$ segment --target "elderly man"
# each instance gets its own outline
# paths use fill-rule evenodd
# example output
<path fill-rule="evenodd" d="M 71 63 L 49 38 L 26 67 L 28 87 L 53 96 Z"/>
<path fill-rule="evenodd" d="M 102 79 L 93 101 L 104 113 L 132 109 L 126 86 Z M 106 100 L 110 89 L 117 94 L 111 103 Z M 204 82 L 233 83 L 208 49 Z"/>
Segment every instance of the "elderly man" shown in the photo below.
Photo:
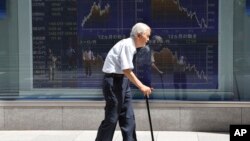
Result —
<path fill-rule="evenodd" d="M 136 23 L 132 28 L 129 38 L 124 39 L 115 44 L 108 53 L 104 63 L 103 69 L 102 69 L 105 74 L 103 81 L 103 94 L 106 102 L 105 111 L 105 117 L 100 126 L 97 134 L 96 141 L 112 141 L 113 136 L 118 120 L 120 126 L 123 137 L 123 141 L 137 141 L 135 127 L 135 121 L 133 109 L 132 104 L 132 96 L 130 88 L 129 80 L 142 91 L 143 94 L 147 96 L 151 94 L 152 89 L 141 82 L 132 71 L 134 67 L 132 61 L 135 54 L 137 48 L 145 47 L 146 43 L 149 41 L 149 37 L 151 33 L 151 28 L 147 25 L 143 23 Z"/>

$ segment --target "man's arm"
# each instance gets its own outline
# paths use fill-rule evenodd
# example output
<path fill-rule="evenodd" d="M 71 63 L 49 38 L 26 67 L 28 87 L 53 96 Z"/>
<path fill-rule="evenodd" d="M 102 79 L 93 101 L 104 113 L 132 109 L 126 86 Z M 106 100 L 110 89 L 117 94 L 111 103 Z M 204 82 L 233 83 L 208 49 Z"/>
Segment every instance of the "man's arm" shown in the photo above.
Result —
<path fill-rule="evenodd" d="M 129 69 L 124 69 L 126 70 L 123 70 L 125 76 L 135 85 L 142 91 L 144 95 L 150 95 L 151 93 L 152 92 L 150 87 L 146 86 L 143 84 L 141 82 L 136 76 L 133 72 L 133 71 Z"/>
<path fill-rule="evenodd" d="M 151 65 L 161 76 L 163 73 L 160 69 L 159 71 L 159 69 L 155 64 L 153 61 Z"/>

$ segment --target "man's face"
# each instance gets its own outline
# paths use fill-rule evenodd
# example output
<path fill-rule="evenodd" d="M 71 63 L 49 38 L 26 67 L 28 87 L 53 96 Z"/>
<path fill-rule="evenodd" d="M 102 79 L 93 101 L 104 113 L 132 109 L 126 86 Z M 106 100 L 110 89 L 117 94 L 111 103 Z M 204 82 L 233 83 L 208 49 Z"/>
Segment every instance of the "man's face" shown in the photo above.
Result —
<path fill-rule="evenodd" d="M 146 32 L 138 36 L 138 39 L 140 40 L 138 40 L 140 44 L 141 47 L 145 47 L 147 42 L 149 41 L 149 38 L 151 34 L 151 30 L 147 30 Z"/>

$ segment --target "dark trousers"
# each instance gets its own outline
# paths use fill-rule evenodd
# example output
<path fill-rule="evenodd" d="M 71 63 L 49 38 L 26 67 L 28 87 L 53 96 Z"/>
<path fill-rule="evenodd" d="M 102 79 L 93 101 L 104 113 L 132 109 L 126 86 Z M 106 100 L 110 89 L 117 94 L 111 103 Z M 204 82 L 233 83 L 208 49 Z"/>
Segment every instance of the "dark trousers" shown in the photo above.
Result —
<path fill-rule="evenodd" d="M 115 129 L 118 121 L 120 126 L 123 138 L 123 141 L 137 141 L 136 137 L 135 126 L 136 128 L 134 114 L 132 106 L 132 96 L 129 84 L 129 80 L 121 75 L 120 76 L 112 75 L 106 75 L 104 76 L 103 85 L 103 92 L 106 103 L 105 110 L 105 117 L 100 126 L 98 130 L 97 136 L 95 141 L 112 141 Z"/>

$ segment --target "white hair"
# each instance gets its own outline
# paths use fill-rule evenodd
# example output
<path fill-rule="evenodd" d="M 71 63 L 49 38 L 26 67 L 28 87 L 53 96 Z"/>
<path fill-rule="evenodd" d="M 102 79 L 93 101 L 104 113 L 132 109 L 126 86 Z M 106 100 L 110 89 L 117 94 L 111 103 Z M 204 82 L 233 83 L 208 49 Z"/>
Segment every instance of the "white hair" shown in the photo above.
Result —
<path fill-rule="evenodd" d="M 143 23 L 136 23 L 132 28 L 132 29 L 130 33 L 130 37 L 134 37 L 138 35 L 138 34 L 142 34 L 146 32 L 147 30 L 151 30 L 151 29 L 147 24 Z"/>

